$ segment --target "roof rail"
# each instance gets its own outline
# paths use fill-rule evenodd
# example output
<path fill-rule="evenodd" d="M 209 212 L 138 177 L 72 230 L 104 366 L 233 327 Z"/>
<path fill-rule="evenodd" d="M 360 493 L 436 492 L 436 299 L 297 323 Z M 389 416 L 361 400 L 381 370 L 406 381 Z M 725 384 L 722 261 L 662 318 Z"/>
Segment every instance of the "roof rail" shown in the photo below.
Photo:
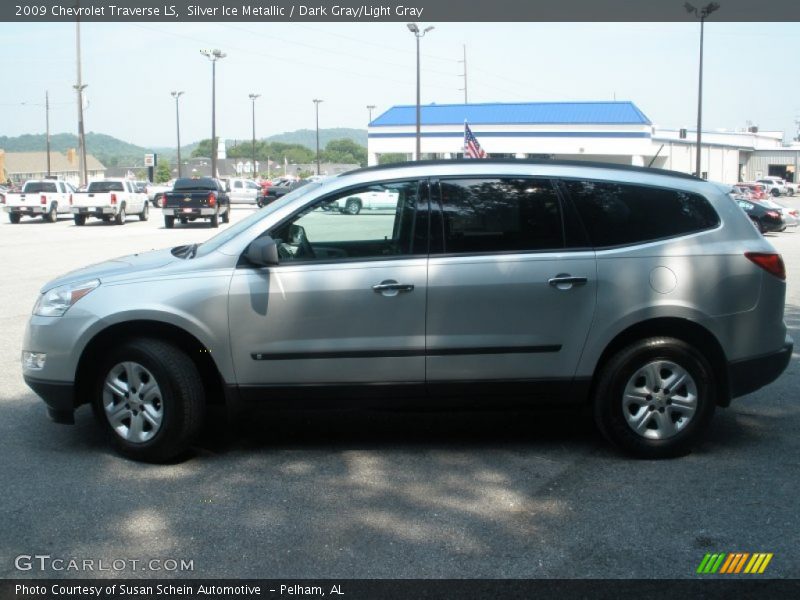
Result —
<path fill-rule="evenodd" d="M 693 175 L 680 172 L 652 167 L 645 167 L 593 161 L 536 159 L 509 159 L 489 158 L 487 159 L 442 159 L 400 162 L 366 167 L 340 174 L 338 176 L 403 168 L 411 168 L 419 166 L 494 164 L 574 166 L 578 167 L 612 169 L 670 176 L 697 181 L 706 181 Z"/>

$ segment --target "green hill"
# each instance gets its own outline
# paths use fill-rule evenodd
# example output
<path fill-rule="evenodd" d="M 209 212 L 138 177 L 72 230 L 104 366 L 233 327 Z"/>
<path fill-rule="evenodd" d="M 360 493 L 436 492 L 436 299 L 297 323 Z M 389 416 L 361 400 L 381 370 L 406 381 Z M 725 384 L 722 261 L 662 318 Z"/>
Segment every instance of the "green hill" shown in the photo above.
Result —
<path fill-rule="evenodd" d="M 331 128 L 327 129 L 320 129 L 320 147 L 323 148 L 332 140 L 344 139 L 349 139 L 362 146 L 367 147 L 367 131 L 362 129 L 342 128 Z M 266 141 L 299 144 L 311 149 L 315 149 L 316 145 L 315 136 L 315 130 L 305 129 L 278 134 L 266 138 Z"/>

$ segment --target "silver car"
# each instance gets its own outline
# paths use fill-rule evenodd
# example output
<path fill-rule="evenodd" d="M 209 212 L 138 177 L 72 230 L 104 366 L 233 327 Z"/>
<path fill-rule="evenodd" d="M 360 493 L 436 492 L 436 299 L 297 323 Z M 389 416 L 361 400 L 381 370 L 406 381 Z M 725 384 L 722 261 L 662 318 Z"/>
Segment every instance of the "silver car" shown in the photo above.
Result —
<path fill-rule="evenodd" d="M 455 404 L 501 408 L 545 402 L 592 406 L 599 429 L 619 448 L 638 457 L 659 458 L 684 454 L 701 440 L 716 407 L 770 383 L 784 371 L 793 348 L 784 323 L 785 269 L 781 258 L 722 189 L 694 177 L 652 169 L 586 163 L 486 161 L 419 162 L 365 169 L 306 185 L 230 227 L 204 243 L 127 256 L 70 273 L 44 285 L 26 329 L 22 358 L 24 379 L 46 402 L 55 422 L 71 423 L 76 407 L 89 403 L 120 452 L 137 459 L 160 462 L 184 454 L 199 431 L 208 405 L 224 403 L 236 411 L 252 406 L 340 406 L 354 400 L 385 406 L 398 401 L 424 407 Z M 362 192 L 383 190 L 398 196 L 395 212 L 343 215 L 324 209 Z"/>

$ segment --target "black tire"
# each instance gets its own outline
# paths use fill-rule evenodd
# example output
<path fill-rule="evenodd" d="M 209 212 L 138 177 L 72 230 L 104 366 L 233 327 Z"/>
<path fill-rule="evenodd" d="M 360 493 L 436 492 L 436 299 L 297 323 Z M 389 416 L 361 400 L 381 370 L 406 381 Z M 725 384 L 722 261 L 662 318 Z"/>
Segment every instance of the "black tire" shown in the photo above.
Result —
<path fill-rule="evenodd" d="M 147 202 L 145 202 L 142 211 L 139 215 L 139 220 L 142 221 L 147 221 L 149 217 L 149 207 Z"/>
<path fill-rule="evenodd" d="M 227 208 L 223 214 L 221 219 L 222 223 L 226 224 L 230 222 L 230 207 L 227 207 Z"/>
<path fill-rule="evenodd" d="M 169 229 L 174 228 L 175 221 L 175 217 L 173 216 L 165 216 L 164 219 L 165 228 Z"/>
<path fill-rule="evenodd" d="M 607 362 L 598 376 L 593 399 L 596 422 L 604 436 L 615 445 L 627 453 L 639 458 L 652 459 L 670 458 L 685 455 L 701 440 L 709 425 L 716 406 L 718 389 L 712 367 L 702 353 L 682 340 L 666 337 L 655 337 L 638 341 L 619 351 Z M 638 411 L 633 413 L 622 405 L 625 390 L 639 370 L 655 361 L 666 361 L 685 371 L 690 377 L 696 396 L 693 415 L 680 425 L 683 414 L 670 398 L 690 395 L 690 388 L 682 385 L 674 390 L 662 390 L 654 395 L 642 396 L 641 402 L 633 405 Z M 636 433 L 626 418 L 625 409 L 631 417 L 641 414 L 640 422 L 647 434 Z M 667 427 L 677 432 L 660 439 L 649 437 L 658 435 L 661 423 L 666 421 L 673 424 Z M 662 378 L 669 368 L 664 368 L 658 372 Z"/>
<path fill-rule="evenodd" d="M 125 206 L 121 206 L 119 211 L 114 218 L 114 223 L 117 225 L 124 225 L 126 221 Z"/>
<path fill-rule="evenodd" d="M 179 217 L 179 220 L 180 224 L 184 225 L 188 223 L 189 219 L 186 217 Z"/>
<path fill-rule="evenodd" d="M 351 215 L 357 215 L 361 212 L 362 205 L 359 199 L 353 198 L 349 198 L 346 202 L 344 210 L 345 213 Z"/>
<path fill-rule="evenodd" d="M 74 216 L 73 214 L 73 219 L 76 226 L 84 226 L 86 222 L 86 215 L 82 214 L 75 214 Z"/>
<path fill-rule="evenodd" d="M 774 197 L 779 197 L 780 195 L 780 193 L 778 189 L 777 188 L 773 188 L 770 193 Z"/>
<path fill-rule="evenodd" d="M 219 215 L 220 214 L 216 213 L 211 216 L 210 220 L 210 224 L 212 228 L 218 228 L 219 226 Z"/>
<path fill-rule="evenodd" d="M 111 348 L 95 373 L 92 399 L 94 412 L 104 427 L 118 451 L 129 458 L 147 462 L 162 462 L 169 461 L 185 453 L 201 430 L 205 409 L 205 393 L 197 367 L 187 354 L 173 345 L 156 339 L 137 338 Z M 137 397 L 133 393 L 130 398 L 117 393 L 104 395 L 105 380 L 120 363 L 134 363 L 144 368 L 153 378 L 160 392 L 155 397 L 161 411 L 160 424 L 151 438 L 145 441 L 131 441 L 125 438 L 112 427 L 103 402 L 127 414 L 129 429 L 136 412 L 132 399 Z M 125 382 L 128 390 L 137 386 Z M 130 400 L 132 410 L 124 410 Z"/>
<path fill-rule="evenodd" d="M 8 213 L 9 221 L 12 224 L 19 224 L 21 219 L 21 215 L 18 213 Z"/>
<path fill-rule="evenodd" d="M 53 202 L 48 212 L 44 215 L 43 219 L 47 222 L 52 223 L 57 223 L 57 203 Z"/>

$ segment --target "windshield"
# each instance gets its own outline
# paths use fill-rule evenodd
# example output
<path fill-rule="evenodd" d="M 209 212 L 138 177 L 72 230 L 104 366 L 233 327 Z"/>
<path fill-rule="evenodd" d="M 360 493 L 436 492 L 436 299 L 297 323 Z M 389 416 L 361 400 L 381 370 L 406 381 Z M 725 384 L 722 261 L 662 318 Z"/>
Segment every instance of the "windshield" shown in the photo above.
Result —
<path fill-rule="evenodd" d="M 273 212 L 316 189 L 323 184 L 314 182 L 301 187 L 285 195 L 276 201 L 253 213 L 210 239 L 199 246 L 196 255 L 203 256 L 212 252 Z"/>
<path fill-rule="evenodd" d="M 56 192 L 56 184 L 53 182 L 29 182 L 24 185 L 23 193 L 52 193 Z"/>

